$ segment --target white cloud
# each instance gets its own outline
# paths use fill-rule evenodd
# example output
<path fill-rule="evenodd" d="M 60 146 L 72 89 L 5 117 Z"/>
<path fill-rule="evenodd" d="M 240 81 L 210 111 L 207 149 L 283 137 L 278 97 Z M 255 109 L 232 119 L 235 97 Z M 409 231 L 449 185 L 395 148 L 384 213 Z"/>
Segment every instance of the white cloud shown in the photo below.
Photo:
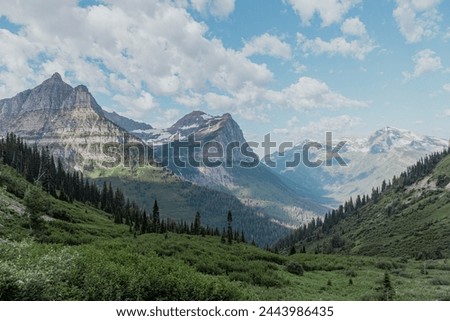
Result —
<path fill-rule="evenodd" d="M 450 109 L 448 109 L 444 111 L 444 115 L 447 117 L 450 117 Z"/>
<path fill-rule="evenodd" d="M 433 51 L 429 49 L 426 49 L 419 52 L 413 56 L 412 60 L 415 64 L 413 72 L 403 72 L 403 75 L 407 81 L 408 80 L 420 77 L 424 74 L 437 71 L 443 68 L 440 57 Z"/>
<path fill-rule="evenodd" d="M 149 117 L 148 113 L 159 107 L 153 96 L 149 92 L 142 91 L 139 96 L 140 97 L 135 98 L 131 98 L 126 96 L 120 95 L 115 95 L 112 99 L 126 108 L 126 112 L 123 113 L 127 116 L 131 118 L 140 120 Z"/>
<path fill-rule="evenodd" d="M 160 128 L 167 128 L 174 124 L 181 116 L 181 112 L 177 109 L 172 109 L 174 108 L 170 109 L 167 109 L 163 111 L 156 116 L 156 120 L 155 127 Z"/>
<path fill-rule="evenodd" d="M 201 94 L 194 92 L 190 91 L 185 94 L 179 96 L 175 98 L 175 101 L 180 104 L 188 107 L 192 109 L 199 109 L 202 103 L 203 98 Z"/>
<path fill-rule="evenodd" d="M 225 47 L 221 41 L 207 36 L 208 28 L 205 24 L 194 20 L 187 10 L 188 1 L 155 1 L 133 0 L 129 2 L 114 0 L 105 0 L 106 4 L 94 5 L 84 8 L 78 7 L 75 0 L 45 0 L 24 5 L 17 0 L 2 3 L 1 13 L 11 21 L 22 26 L 21 31 L 16 35 L 4 29 L 0 29 L 0 66 L 0 94 L 5 97 L 35 85 L 58 70 L 73 85 L 85 83 L 94 94 L 99 92 L 116 96 L 114 100 L 126 108 L 139 105 L 136 114 L 142 114 L 139 108 L 141 101 L 150 98 L 142 94 L 143 89 L 155 100 L 158 96 L 168 96 L 179 102 L 184 100 L 188 105 L 187 97 L 196 97 L 200 94 L 211 90 L 231 95 L 246 83 L 264 88 L 273 78 L 273 74 L 265 64 L 254 63 L 241 52 Z M 223 17 L 234 9 L 234 1 L 207 1 L 204 8 L 212 15 Z M 285 52 L 273 49 L 272 53 L 285 55 Z M 196 2 L 197 8 L 203 8 L 201 2 Z M 194 105 L 196 101 L 191 99 L 189 104 Z"/>
<path fill-rule="evenodd" d="M 443 0 L 396 0 L 397 6 L 393 11 L 393 15 L 396 21 L 400 31 L 409 43 L 415 43 L 427 38 L 435 36 L 439 29 L 438 23 L 442 19 L 437 8 L 442 1 Z"/>
<path fill-rule="evenodd" d="M 292 64 L 294 72 L 298 74 L 304 73 L 308 68 L 306 65 L 302 64 L 297 61 L 296 61 Z"/>
<path fill-rule="evenodd" d="M 296 14 L 300 16 L 302 23 L 308 26 L 315 14 L 319 15 L 322 21 L 322 26 L 326 27 L 334 23 L 340 22 L 350 9 L 361 2 L 360 0 L 322 0 L 318 1 L 304 0 L 286 0 L 287 3 L 291 5 Z"/>
<path fill-rule="evenodd" d="M 358 17 L 346 19 L 341 26 L 342 36 L 334 38 L 328 41 L 318 37 L 311 39 L 300 33 L 297 33 L 297 45 L 305 54 L 312 53 L 316 55 L 323 54 L 335 55 L 339 54 L 345 57 L 351 57 L 362 60 L 377 47 L 374 42 L 368 35 L 364 24 Z"/>
<path fill-rule="evenodd" d="M 444 36 L 444 41 L 446 41 L 450 40 L 450 27 L 448 28 L 447 29 L 447 30 Z"/>
<path fill-rule="evenodd" d="M 225 19 L 234 11 L 235 7 L 235 0 L 191 0 L 192 7 L 197 11 L 203 14 L 210 14 L 215 17 L 219 19 Z"/>
<path fill-rule="evenodd" d="M 188 106 L 193 109 L 200 109 L 205 106 L 211 109 L 226 111 L 247 120 L 266 122 L 270 121 L 270 117 L 267 113 L 274 109 L 291 109 L 297 111 L 303 111 L 325 109 L 358 108 L 363 108 L 369 106 L 368 102 L 352 99 L 345 96 L 330 89 L 327 84 L 319 80 L 308 77 L 300 77 L 297 82 L 281 90 L 271 90 L 248 83 L 244 84 L 243 87 L 231 94 L 209 92 L 202 95 L 193 94 L 180 97 L 178 101 Z"/>
<path fill-rule="evenodd" d="M 255 37 L 248 42 L 246 42 L 242 52 L 245 56 L 251 56 L 256 54 L 265 55 L 287 59 L 290 59 L 292 55 L 291 48 L 289 44 L 280 40 L 278 37 L 266 33 L 258 37 Z"/>
<path fill-rule="evenodd" d="M 354 18 L 350 18 L 345 20 L 341 26 L 341 30 L 343 34 L 353 36 L 357 36 L 361 37 L 366 35 L 366 29 L 364 23 L 360 21 L 361 20 L 357 17 Z"/>
<path fill-rule="evenodd" d="M 189 1 L 156 1 L 134 0 L 127 2 L 116 0 L 105 0 L 102 4 L 81 8 L 72 0 L 45 0 L 24 5 L 18 0 L 1 3 L 1 13 L 11 21 L 22 26 L 18 35 L 0 28 L 0 97 L 11 96 L 19 91 L 37 84 L 55 72 L 59 72 L 73 85 L 86 84 L 93 93 L 104 93 L 112 97 L 117 106 L 129 117 L 154 123 L 167 124 L 180 115 L 175 109 L 164 109 L 158 103 L 158 98 L 163 97 L 193 109 L 205 107 L 224 109 L 247 120 L 269 121 L 268 112 L 275 108 L 286 108 L 300 111 L 325 108 L 365 107 L 368 103 L 348 98 L 332 90 L 323 81 L 303 76 L 296 83 L 279 90 L 267 90 L 273 79 L 273 74 L 265 64 L 252 62 L 247 56 L 254 54 L 264 54 L 288 59 L 293 56 L 289 45 L 280 39 L 268 34 L 252 39 L 239 51 L 228 48 L 217 38 L 211 38 L 206 24 L 195 21 L 188 11 Z M 234 1 L 220 2 L 196 2 L 197 8 L 206 8 L 211 15 L 225 14 L 234 8 Z M 344 12 L 347 5 L 358 1 L 332 1 Z M 322 10 L 318 10 L 324 22 L 333 20 Z M 306 67 L 302 65 L 293 66 L 303 73 Z M 353 30 L 350 21 L 343 30 Z"/>
<path fill-rule="evenodd" d="M 302 34 L 297 34 L 298 44 L 302 49 L 306 53 L 311 52 L 317 55 L 326 53 L 332 56 L 337 54 L 341 55 L 345 57 L 352 57 L 361 60 L 363 60 L 366 56 L 368 54 L 376 48 L 375 44 L 370 40 L 366 40 L 362 41 L 357 39 L 352 40 L 348 40 L 344 37 L 339 37 L 326 41 L 320 38 L 310 39 L 305 38 Z"/>
<path fill-rule="evenodd" d="M 443 89 L 448 92 L 450 92 L 450 83 L 446 83 L 448 84 L 443 85 Z"/>
<path fill-rule="evenodd" d="M 280 91 L 275 91 L 269 90 L 267 93 L 267 98 L 274 104 L 279 106 L 291 108 L 297 110 L 306 110 L 324 108 L 338 109 L 339 108 L 355 108 L 366 107 L 368 106 L 367 102 L 360 101 L 351 99 L 331 90 L 327 85 L 327 84 L 316 79 L 307 77 L 301 77 L 298 82 Z"/>
<path fill-rule="evenodd" d="M 296 126 L 299 122 L 298 118 L 295 116 L 291 117 L 287 122 L 287 126 L 290 128 Z"/>
<path fill-rule="evenodd" d="M 290 124 L 285 128 L 279 128 L 274 130 L 274 133 L 282 136 L 285 141 L 291 141 L 295 143 L 299 143 L 299 139 L 303 140 L 307 139 L 321 141 L 324 139 L 326 132 L 332 131 L 334 138 L 342 137 L 349 134 L 354 128 L 363 124 L 361 118 L 348 115 L 341 115 L 334 117 L 325 117 L 321 118 L 316 121 L 310 121 L 307 125 L 299 127 L 297 123 Z"/>

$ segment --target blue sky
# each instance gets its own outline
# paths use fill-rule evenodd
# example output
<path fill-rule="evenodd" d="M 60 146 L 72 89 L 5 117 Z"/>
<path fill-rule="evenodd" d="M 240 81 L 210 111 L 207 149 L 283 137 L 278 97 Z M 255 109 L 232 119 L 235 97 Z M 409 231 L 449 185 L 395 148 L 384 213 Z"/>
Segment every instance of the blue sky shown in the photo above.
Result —
<path fill-rule="evenodd" d="M 73 85 L 84 83 L 104 108 L 159 127 L 166 127 L 188 112 L 199 109 L 215 115 L 230 112 L 241 126 L 247 139 L 258 141 L 269 131 L 278 140 L 300 141 L 306 138 L 324 138 L 324 131 L 333 130 L 336 136 L 363 136 L 387 125 L 450 139 L 450 2 L 441 0 L 322 0 L 219 0 L 128 1 L 110 0 L 100 1 L 44 0 L 39 2 L 1 1 L 0 11 L 0 97 L 9 97 L 22 90 L 35 86 L 55 72 L 61 73 L 65 81 Z"/>

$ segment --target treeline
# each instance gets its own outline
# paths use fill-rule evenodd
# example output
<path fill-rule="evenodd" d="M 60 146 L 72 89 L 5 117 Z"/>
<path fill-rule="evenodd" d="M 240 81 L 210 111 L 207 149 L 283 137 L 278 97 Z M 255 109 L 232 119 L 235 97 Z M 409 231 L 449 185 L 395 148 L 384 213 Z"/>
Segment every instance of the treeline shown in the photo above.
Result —
<path fill-rule="evenodd" d="M 0 162 L 13 168 L 30 183 L 38 185 L 46 192 L 56 198 L 66 202 L 72 202 L 76 201 L 84 203 L 112 215 L 114 222 L 118 224 L 125 224 L 129 226 L 131 232 L 135 234 L 173 232 L 183 234 L 222 236 L 235 241 L 245 241 L 244 233 L 237 231 L 221 231 L 217 228 L 202 225 L 200 215 L 198 211 L 192 223 L 160 218 L 159 207 L 155 199 L 151 216 L 135 202 L 126 198 L 121 190 L 113 187 L 105 182 L 101 188 L 83 177 L 82 173 L 75 171 L 66 171 L 60 158 L 55 159 L 48 148 L 39 148 L 35 145 L 31 147 L 13 133 L 9 133 L 6 137 L 0 140 Z M 16 190 L 11 190 L 16 196 L 23 198 L 26 191 Z M 232 212 L 228 212 L 228 224 L 230 224 L 229 217 Z M 224 214 L 224 222 L 227 217 Z"/>
<path fill-rule="evenodd" d="M 298 242 L 307 242 L 320 239 L 330 234 L 334 226 L 347 217 L 353 215 L 359 215 L 360 209 L 370 203 L 377 203 L 384 193 L 393 190 L 397 192 L 403 191 L 405 188 L 414 184 L 432 173 L 437 164 L 450 154 L 450 148 L 422 158 L 415 164 L 409 167 L 397 177 L 393 177 L 392 181 L 383 181 L 380 187 L 373 188 L 371 195 L 358 195 L 354 201 L 352 197 L 343 204 L 327 213 L 323 218 L 317 218 L 297 229 L 288 236 L 279 240 L 274 246 L 274 249 L 292 249 Z M 340 242 L 343 241 L 338 237 L 331 239 L 332 246 L 337 248 L 341 246 Z M 442 178 L 438 178 L 437 184 L 439 185 Z"/>

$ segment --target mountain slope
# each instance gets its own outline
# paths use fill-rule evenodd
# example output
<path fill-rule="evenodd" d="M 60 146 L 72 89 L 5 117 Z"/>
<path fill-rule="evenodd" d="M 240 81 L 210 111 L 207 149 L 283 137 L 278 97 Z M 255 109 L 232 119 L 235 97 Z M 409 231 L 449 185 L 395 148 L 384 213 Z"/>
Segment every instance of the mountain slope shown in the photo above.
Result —
<path fill-rule="evenodd" d="M 403 263 L 394 259 L 326 255 L 296 254 L 290 256 L 275 254 L 244 243 L 223 244 L 219 237 L 176 234 L 146 234 L 133 236 L 125 225 L 114 224 L 110 215 L 79 202 L 69 203 L 55 199 L 49 195 L 42 195 L 53 210 L 44 218 L 42 239 L 38 242 L 32 239 L 23 199 L 8 192 L 19 185 L 23 191 L 31 186 L 10 168 L 0 165 L 0 251 L 2 260 L 0 266 L 0 301 L 19 300 L 79 301 L 146 300 L 271 300 L 379 300 L 384 298 L 376 288 L 384 276 L 386 263 L 397 266 L 398 273 L 390 275 L 396 293 L 395 300 L 448 300 L 448 268 L 444 260 L 428 262 L 426 276 L 422 272 L 424 261 Z M 349 278 L 353 281 L 350 287 Z"/>
<path fill-rule="evenodd" d="M 390 127 L 386 127 L 365 138 L 351 138 L 335 139 L 334 146 L 340 141 L 344 141 L 345 145 L 339 152 L 348 166 L 339 166 L 335 163 L 331 166 L 322 166 L 314 168 L 308 168 L 302 162 L 299 166 L 287 168 L 284 162 L 293 160 L 295 152 L 303 158 L 303 143 L 298 145 L 281 156 L 276 153 L 271 156 L 278 165 L 273 170 L 285 177 L 293 188 L 302 189 L 307 189 L 313 192 L 315 199 L 328 198 L 331 205 L 336 206 L 345 201 L 351 196 L 370 194 L 372 186 L 380 186 L 382 181 L 390 179 L 395 175 L 399 175 L 404 169 L 413 164 L 419 159 L 434 152 L 441 151 L 448 146 L 448 142 L 442 139 L 421 135 L 405 130 Z M 324 151 L 317 152 L 315 148 L 310 148 L 312 162 L 318 158 L 325 159 Z"/>
<path fill-rule="evenodd" d="M 162 157 L 166 157 L 168 166 L 175 174 L 196 184 L 232 194 L 248 205 L 257 208 L 261 208 L 264 216 L 282 225 L 293 226 L 306 222 L 317 215 L 323 214 L 327 209 L 311 199 L 301 191 L 293 190 L 278 174 L 273 172 L 265 165 L 259 162 L 258 156 L 249 148 L 241 129 L 229 113 L 221 116 L 212 116 L 200 111 L 195 111 L 184 116 L 169 128 L 158 132 L 153 131 L 154 136 L 149 138 L 147 142 L 154 145 Z M 176 140 L 188 142 L 190 135 L 193 141 L 198 142 L 198 147 L 191 156 L 186 148 L 180 151 L 180 159 L 187 164 L 181 167 L 175 163 L 173 155 L 162 154 L 164 146 Z M 207 158 L 208 153 L 214 153 L 217 149 L 218 145 L 222 152 L 219 156 Z M 199 164 L 188 164 L 189 157 L 199 162 Z M 221 161 L 219 165 L 211 165 L 207 162 Z M 216 144 L 210 149 L 210 144 Z"/>
<path fill-rule="evenodd" d="M 398 257 L 412 257 L 420 259 L 434 259 L 450 256 L 450 155 L 446 152 L 441 154 L 435 154 L 418 163 L 403 174 L 392 181 L 392 185 L 386 184 L 383 192 L 374 191 L 370 200 L 362 201 L 357 206 L 355 202 L 346 202 L 345 206 L 328 215 L 322 223 L 316 222 L 315 226 L 309 226 L 309 231 L 300 231 L 279 243 L 287 247 L 294 243 L 300 247 L 305 246 L 308 251 L 365 255 L 380 255 Z"/>
<path fill-rule="evenodd" d="M 24 91 L 11 98 L 0 100 L 0 135 L 4 136 L 9 132 L 13 132 L 24 139 L 30 144 L 36 143 L 41 146 L 49 146 L 55 155 L 61 156 L 72 166 L 81 169 L 93 162 L 101 162 L 108 159 L 103 153 L 103 145 L 107 143 L 117 143 L 122 141 L 126 131 L 114 123 L 105 118 L 103 111 L 85 86 L 81 85 L 74 88 L 64 82 L 59 74 L 55 73 L 52 77 L 33 89 Z M 133 136 L 130 140 L 138 141 Z"/>
<path fill-rule="evenodd" d="M 162 218 L 168 218 L 177 221 L 183 220 L 188 222 L 192 222 L 197 211 L 202 215 L 202 222 L 206 225 L 219 228 L 220 232 L 227 227 L 226 215 L 229 209 L 233 215 L 233 225 L 237 230 L 242 231 L 250 242 L 254 240 L 259 246 L 269 246 L 281 237 L 289 233 L 289 229 L 265 215 L 264 208 L 260 206 L 251 206 L 228 193 L 193 184 L 183 180 L 162 168 L 142 167 L 132 174 L 127 168 L 117 167 L 113 169 L 99 168 L 91 172 L 85 173 L 100 186 L 105 182 L 111 182 L 113 186 L 121 189 L 127 197 L 144 207 L 148 213 L 152 212 L 153 203 L 156 199 L 160 207 L 160 214 Z"/>

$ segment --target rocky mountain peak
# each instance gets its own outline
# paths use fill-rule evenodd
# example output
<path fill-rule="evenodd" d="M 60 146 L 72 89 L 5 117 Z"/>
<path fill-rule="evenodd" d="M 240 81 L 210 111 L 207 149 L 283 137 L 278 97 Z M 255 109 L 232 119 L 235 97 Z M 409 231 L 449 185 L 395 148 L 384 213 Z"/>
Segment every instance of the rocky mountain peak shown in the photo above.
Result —
<path fill-rule="evenodd" d="M 25 139 L 28 143 L 51 147 L 53 154 L 61 156 L 70 164 L 80 170 L 85 164 L 83 160 L 103 161 L 105 157 L 101 151 L 103 143 L 118 142 L 122 140 L 125 133 L 124 129 L 106 118 L 102 109 L 85 85 L 79 85 L 74 88 L 63 81 L 60 74 L 56 73 L 41 84 L 32 89 L 27 90 L 11 98 L 0 100 L 0 136 L 12 131 Z"/>
<path fill-rule="evenodd" d="M 51 80 L 52 79 L 59 81 L 62 81 L 62 79 L 61 75 L 57 72 L 56 72 L 51 76 Z"/>
<path fill-rule="evenodd" d="M 87 87 L 83 85 L 79 85 L 74 88 L 66 99 L 62 103 L 60 109 L 86 108 L 90 108 L 94 110 L 98 115 L 103 115 L 103 110 L 98 104 L 95 99 L 90 93 Z"/>
<path fill-rule="evenodd" d="M 210 120 L 214 117 L 205 113 L 201 111 L 194 111 L 184 116 L 171 126 L 167 131 L 173 134 L 181 132 L 185 133 L 190 132 L 194 132 L 199 129 L 207 126 L 209 120 Z"/>
<path fill-rule="evenodd" d="M 226 144 L 233 141 L 237 141 L 243 143 L 245 140 L 242 131 L 237 123 L 233 119 L 229 113 L 224 114 L 221 116 L 213 116 L 201 111 L 193 111 L 183 117 L 165 131 L 173 135 L 178 134 L 181 138 L 186 137 L 192 134 L 195 134 L 196 138 L 202 140 L 200 141 L 216 140 Z"/>

